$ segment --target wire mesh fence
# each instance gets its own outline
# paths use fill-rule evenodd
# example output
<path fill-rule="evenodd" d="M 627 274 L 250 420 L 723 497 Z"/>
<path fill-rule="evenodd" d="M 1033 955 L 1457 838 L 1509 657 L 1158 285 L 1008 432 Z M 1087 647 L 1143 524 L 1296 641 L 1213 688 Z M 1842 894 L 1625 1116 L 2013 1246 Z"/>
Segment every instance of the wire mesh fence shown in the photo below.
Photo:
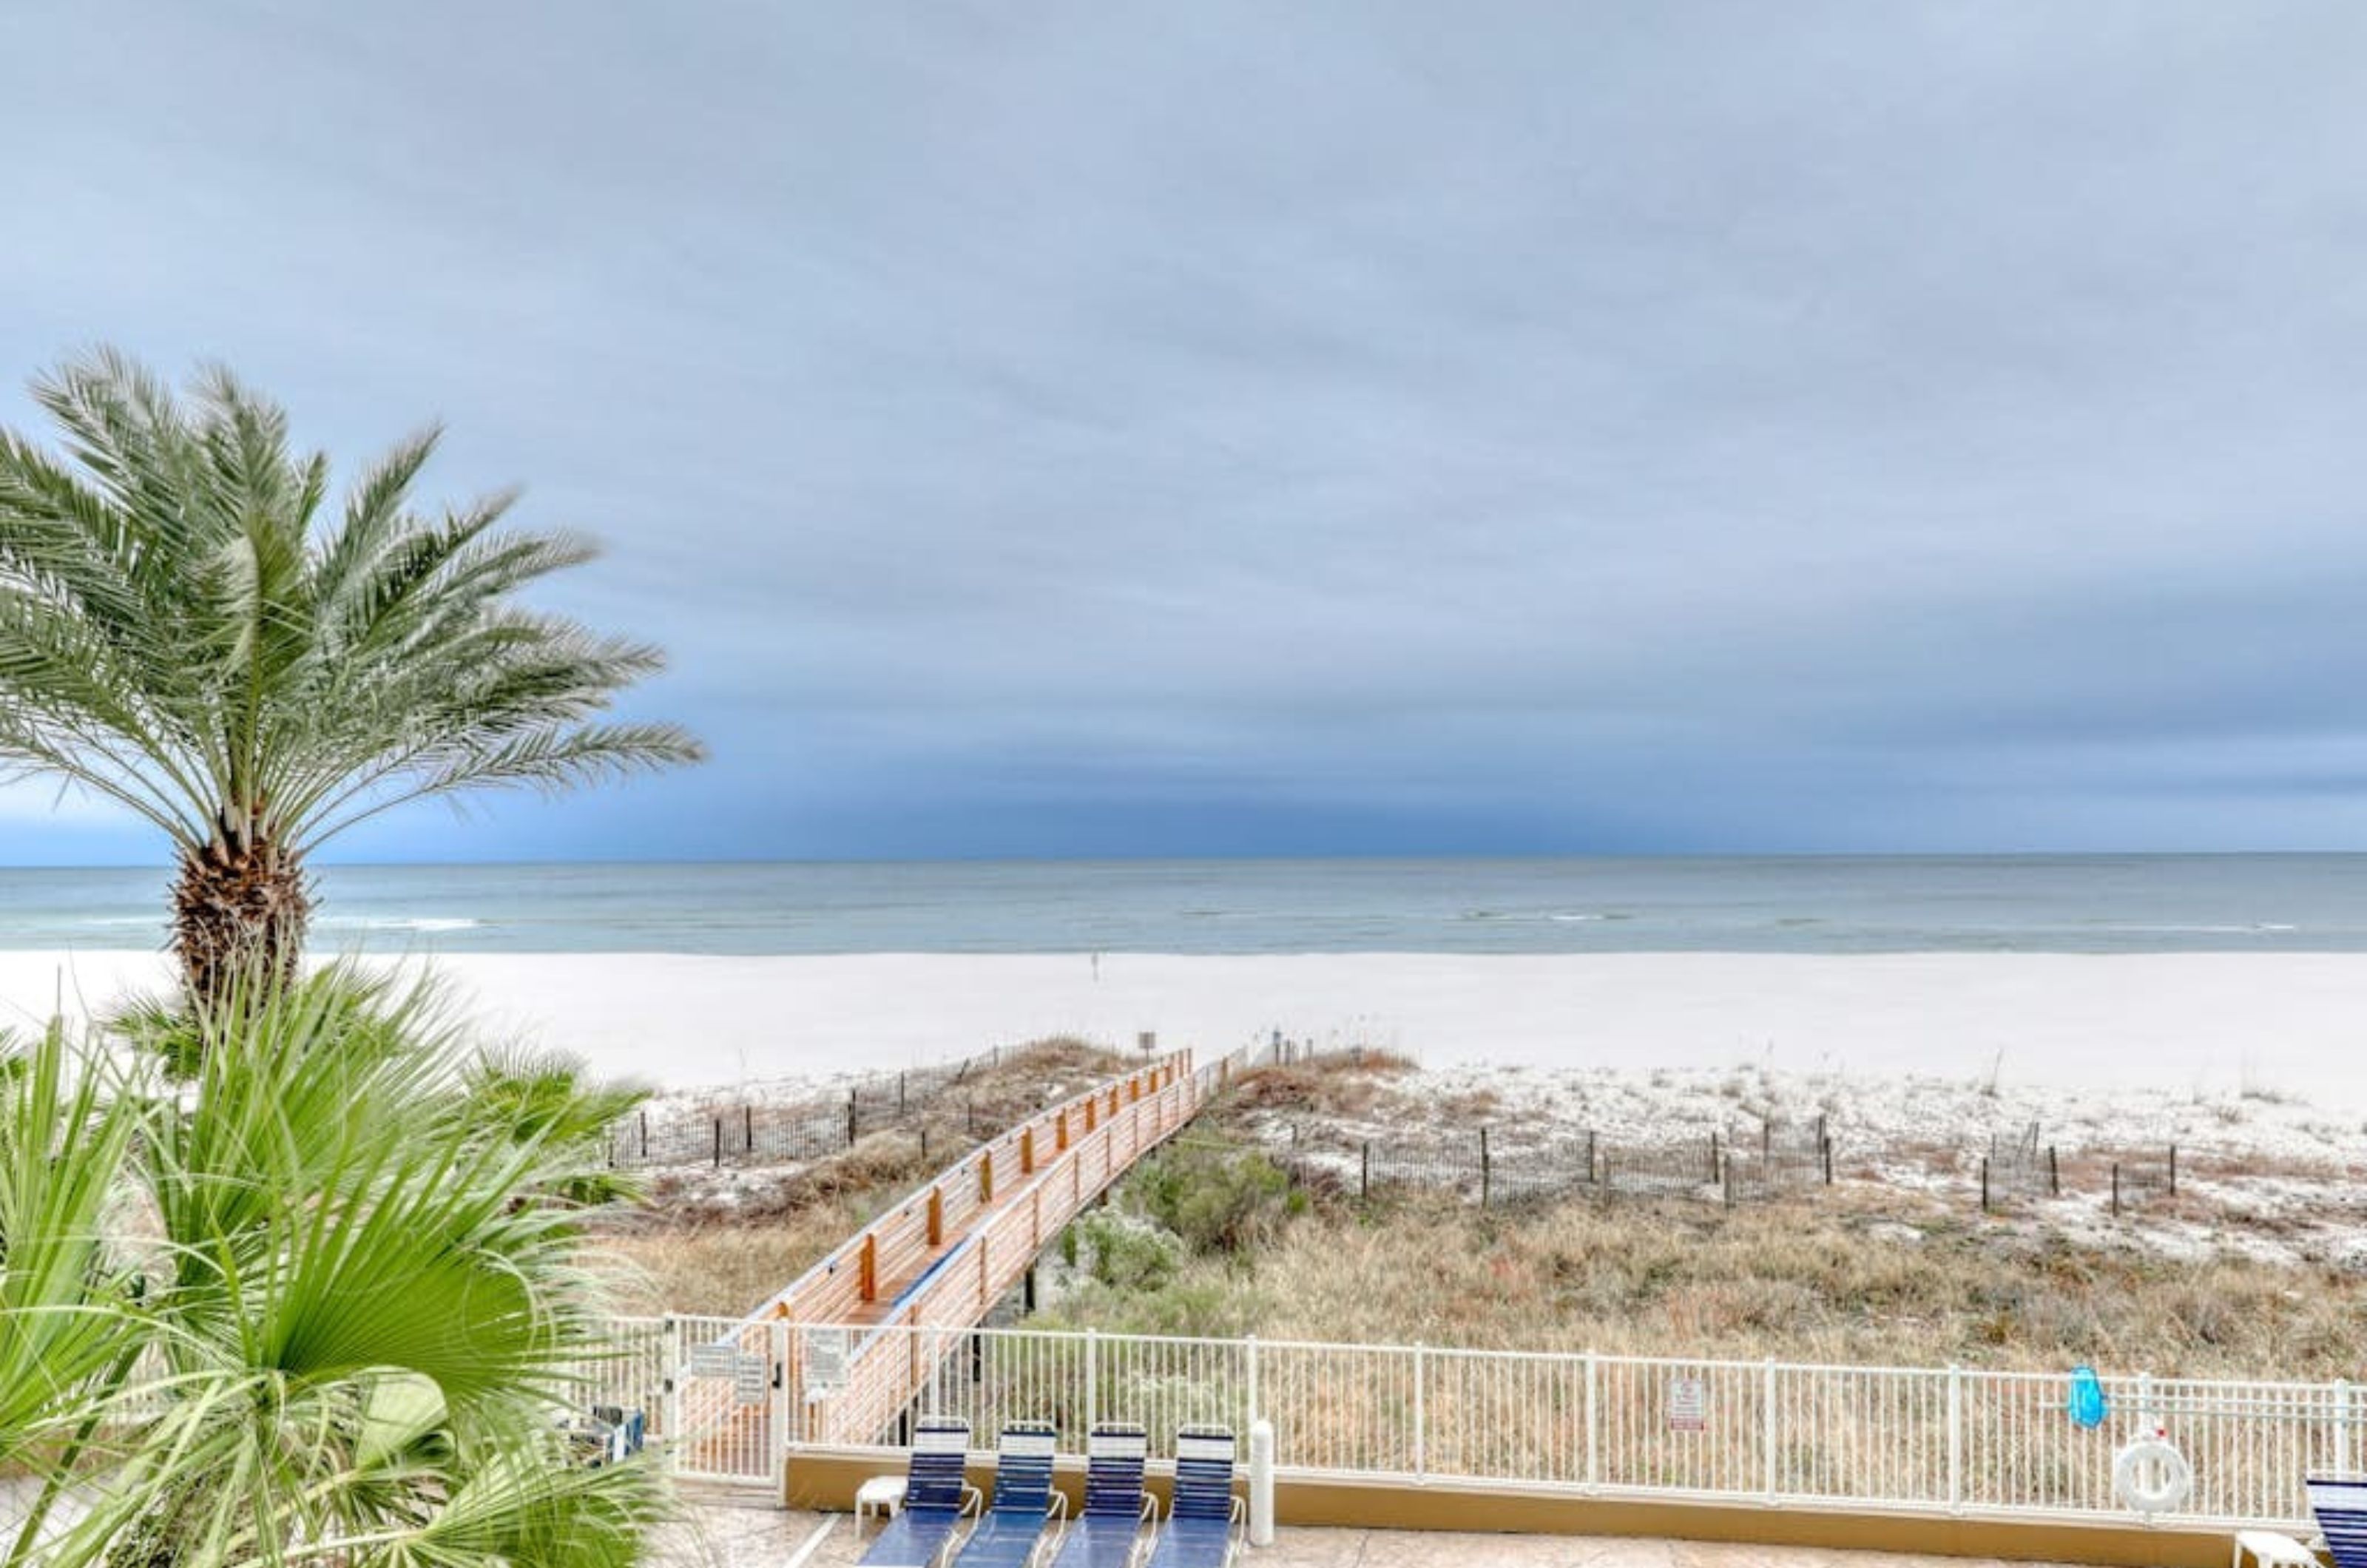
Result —
<path fill-rule="evenodd" d="M 1366 1201 L 1400 1187 L 1448 1191 L 1482 1206 L 1567 1197 L 1626 1198 L 1690 1197 L 1740 1203 L 1831 1182 L 1833 1149 L 1822 1118 L 1797 1125 L 1770 1121 L 1739 1138 L 1721 1131 L 1655 1144 L 1614 1144 L 1593 1133 L 1487 1126 L 1421 1143 L 1357 1140 L 1293 1125 L 1268 1153 L 1297 1181 Z"/>
<path fill-rule="evenodd" d="M 945 1111 L 964 1111 L 959 1091 L 1002 1062 L 1000 1047 L 948 1065 L 875 1075 L 836 1090 L 791 1101 L 718 1103 L 680 1111 L 639 1111 L 610 1128 L 609 1163 L 618 1169 L 687 1165 L 755 1165 L 798 1163 L 839 1154 L 869 1133 L 912 1124 Z M 965 1132 L 976 1135 L 975 1114 L 965 1117 Z"/>

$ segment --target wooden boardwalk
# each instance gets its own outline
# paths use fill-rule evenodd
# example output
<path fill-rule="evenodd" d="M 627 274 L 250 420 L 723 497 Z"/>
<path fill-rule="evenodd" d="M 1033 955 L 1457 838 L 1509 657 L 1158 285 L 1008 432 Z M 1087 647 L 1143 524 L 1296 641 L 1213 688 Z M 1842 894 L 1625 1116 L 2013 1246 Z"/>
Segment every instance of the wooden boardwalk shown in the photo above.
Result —
<path fill-rule="evenodd" d="M 1075 1215 L 1197 1112 L 1208 1085 L 1194 1076 L 1188 1053 L 1177 1053 L 1041 1111 L 969 1153 L 859 1232 L 708 1347 L 739 1369 L 761 1358 L 773 1390 L 796 1391 L 797 1399 L 749 1400 L 746 1377 L 682 1370 L 680 1411 L 688 1472 L 760 1480 L 772 1473 L 785 1443 L 872 1442 L 903 1415 L 930 1373 L 917 1335 L 875 1337 L 868 1331 L 889 1325 L 959 1330 L 979 1325 Z"/>

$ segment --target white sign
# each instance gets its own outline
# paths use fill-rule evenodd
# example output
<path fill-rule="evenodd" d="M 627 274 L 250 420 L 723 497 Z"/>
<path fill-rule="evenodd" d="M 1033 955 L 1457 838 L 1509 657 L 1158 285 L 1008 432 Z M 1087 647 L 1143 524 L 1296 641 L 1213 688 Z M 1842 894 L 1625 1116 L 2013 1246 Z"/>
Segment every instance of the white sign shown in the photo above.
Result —
<path fill-rule="evenodd" d="M 734 1403 L 742 1405 L 761 1405 L 766 1402 L 771 1386 L 771 1367 L 768 1358 L 763 1354 L 743 1352 L 738 1357 L 734 1373 Z"/>
<path fill-rule="evenodd" d="M 691 1348 L 689 1361 L 690 1376 L 700 1378 L 730 1378 L 734 1375 L 737 1355 L 735 1348 L 729 1343 L 698 1345 Z"/>
<path fill-rule="evenodd" d="M 1670 1431 L 1701 1431 L 1706 1429 L 1707 1402 L 1706 1381 L 1696 1377 L 1672 1377 L 1668 1383 L 1665 1407 L 1667 1425 Z"/>
<path fill-rule="evenodd" d="M 805 1330 L 805 1351 L 803 1382 L 809 1396 L 831 1393 L 843 1385 L 845 1380 L 848 1346 L 847 1331 L 841 1327 L 810 1327 Z"/>

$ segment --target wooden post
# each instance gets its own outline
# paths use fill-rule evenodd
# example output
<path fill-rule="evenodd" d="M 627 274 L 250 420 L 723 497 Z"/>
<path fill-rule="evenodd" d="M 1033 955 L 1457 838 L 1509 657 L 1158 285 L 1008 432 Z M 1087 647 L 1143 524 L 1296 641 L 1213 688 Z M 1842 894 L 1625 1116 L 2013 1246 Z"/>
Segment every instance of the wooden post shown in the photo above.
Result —
<path fill-rule="evenodd" d="M 1098 1122 L 1099 1096 L 1085 1100 L 1084 1107 L 1085 1132 L 1089 1136 L 1095 1131 Z"/>
<path fill-rule="evenodd" d="M 753 1121 L 753 1106 L 743 1106 L 743 1136 L 745 1152 L 753 1156 L 754 1153 Z"/>
<path fill-rule="evenodd" d="M 722 1162 L 722 1122 L 719 1115 L 713 1119 L 712 1132 L 713 1137 L 713 1165 L 719 1168 Z"/>
<path fill-rule="evenodd" d="M 846 1114 L 846 1141 L 849 1147 L 854 1146 L 858 1137 L 858 1104 L 855 1090 L 850 1090 Z"/>
<path fill-rule="evenodd" d="M 1360 1200 L 1369 1200 L 1371 1156 L 1371 1145 L 1368 1139 L 1363 1143 L 1360 1180 Z"/>
<path fill-rule="evenodd" d="M 928 1197 L 926 1224 L 927 1243 L 932 1249 L 944 1245 L 944 1200 L 941 1187 L 932 1185 Z"/>
<path fill-rule="evenodd" d="M 876 1301 L 878 1291 L 877 1266 L 877 1237 L 875 1233 L 866 1233 L 860 1251 L 859 1280 L 859 1297 L 866 1303 Z"/>
<path fill-rule="evenodd" d="M 1036 1267 L 1032 1261 L 1023 1276 L 1023 1314 L 1032 1316 L 1037 1309 L 1037 1271 Z"/>
<path fill-rule="evenodd" d="M 1714 1183 L 1720 1179 L 1721 1161 L 1720 1134 L 1714 1130 L 1709 1136 L 1710 1179 Z"/>
<path fill-rule="evenodd" d="M 1733 1205 L 1735 1194 L 1733 1169 L 1733 1162 L 1730 1156 L 1725 1159 L 1722 1183 L 1725 1206 L 1730 1209 Z"/>
<path fill-rule="evenodd" d="M 1589 1129 L 1587 1135 L 1587 1165 L 1588 1170 L 1587 1180 L 1590 1185 L 1594 1184 L 1598 1179 L 1597 1145 L 1597 1135 L 1594 1130 Z"/>
<path fill-rule="evenodd" d="M 640 1156 L 645 1161 L 649 1155 L 649 1125 L 647 1111 L 642 1111 L 639 1115 Z"/>
<path fill-rule="evenodd" d="M 2112 1187 L 2111 1213 L 2117 1218 L 2121 1212 L 2121 1183 L 2119 1164 L 2116 1160 L 2111 1167 Z"/>
<path fill-rule="evenodd" d="M 2056 1145 L 2049 1145 L 2047 1151 L 2049 1193 L 2050 1197 L 2059 1197 L 2061 1192 L 2059 1176 L 2059 1167 Z"/>
<path fill-rule="evenodd" d="M 1985 1155 L 1980 1161 L 1980 1206 L 1983 1213 L 1988 1213 L 1990 1206 L 1989 1160 Z"/>
<path fill-rule="evenodd" d="M 900 1071 L 898 1077 L 898 1112 L 900 1120 L 905 1113 L 907 1105 L 907 1082 L 906 1074 Z"/>
<path fill-rule="evenodd" d="M 1492 1179 L 1492 1173 L 1488 1128 L 1483 1125 L 1479 1130 L 1479 1140 L 1481 1183 L 1481 1200 L 1483 1210 L 1489 1206 Z"/>
<path fill-rule="evenodd" d="M 2178 1186 L 2178 1147 L 2173 1144 L 2169 1148 L 2168 1173 L 2169 1193 L 2173 1198 L 2177 1195 Z"/>
<path fill-rule="evenodd" d="M 1819 1133 L 1819 1150 L 1823 1185 L 1829 1186 L 1833 1184 L 1832 1144 L 1829 1136 Z"/>
<path fill-rule="evenodd" d="M 1055 1126 L 1056 1153 L 1064 1152 L 1068 1149 L 1070 1143 L 1069 1114 L 1065 1108 L 1058 1114 Z"/>
<path fill-rule="evenodd" d="M 979 1177 L 980 1180 L 979 1194 L 981 1204 L 991 1204 L 994 1196 L 993 1156 L 991 1149 L 981 1152 Z"/>
<path fill-rule="evenodd" d="M 1035 1168 L 1035 1132 L 1032 1126 L 1023 1130 L 1020 1142 L 1020 1168 L 1022 1176 L 1032 1175 Z"/>

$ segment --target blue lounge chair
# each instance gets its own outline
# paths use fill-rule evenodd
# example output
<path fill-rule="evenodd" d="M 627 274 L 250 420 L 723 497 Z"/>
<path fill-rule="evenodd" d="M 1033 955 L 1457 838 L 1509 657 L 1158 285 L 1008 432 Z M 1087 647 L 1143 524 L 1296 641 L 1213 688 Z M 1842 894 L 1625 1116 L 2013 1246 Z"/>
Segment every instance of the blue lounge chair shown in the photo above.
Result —
<path fill-rule="evenodd" d="M 1044 1544 L 1049 1518 L 1066 1514 L 1066 1498 L 1052 1490 L 1057 1431 L 1048 1422 L 1014 1422 L 1004 1425 L 998 1446 L 997 1472 L 991 1503 L 956 1558 L 957 1568 L 1027 1568 Z"/>
<path fill-rule="evenodd" d="M 983 1495 L 967 1484 L 965 1472 L 969 1434 L 967 1421 L 934 1418 L 921 1421 L 915 1430 L 905 1495 L 900 1509 L 859 1561 L 869 1568 L 933 1568 L 945 1555 L 964 1518 L 981 1510 Z"/>
<path fill-rule="evenodd" d="M 1233 1431 L 1223 1427 L 1188 1427 L 1179 1429 L 1174 1480 L 1167 1526 L 1159 1540 L 1148 1568 L 1229 1568 L 1240 1545 L 1246 1508 L 1232 1488 L 1237 1442 Z"/>
<path fill-rule="evenodd" d="M 2312 1477 L 2305 1483 L 2310 1506 L 2337 1568 L 2367 1568 L 2367 1480 Z"/>
<path fill-rule="evenodd" d="M 1085 1500 L 1082 1511 L 1065 1530 L 1050 1568 L 1130 1568 L 1138 1550 L 1141 1529 L 1154 1506 L 1143 1488 L 1148 1437 L 1140 1426 L 1113 1423 L 1095 1427 L 1089 1438 Z"/>

